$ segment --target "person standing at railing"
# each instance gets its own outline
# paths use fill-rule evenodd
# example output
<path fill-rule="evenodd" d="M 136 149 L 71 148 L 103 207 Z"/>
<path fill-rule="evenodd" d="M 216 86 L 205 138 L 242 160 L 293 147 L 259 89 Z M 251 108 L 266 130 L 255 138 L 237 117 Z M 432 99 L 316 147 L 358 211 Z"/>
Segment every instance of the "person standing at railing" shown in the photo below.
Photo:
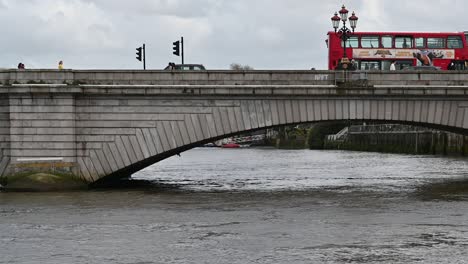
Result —
<path fill-rule="evenodd" d="M 353 59 L 352 58 L 350 66 L 350 70 L 354 70 L 353 71 L 357 70 L 357 64 L 355 60 Z"/>
<path fill-rule="evenodd" d="M 393 60 L 390 66 L 390 71 L 395 71 L 396 69 L 396 62 L 394 61 Z"/>
<path fill-rule="evenodd" d="M 447 68 L 449 70 L 456 70 L 456 67 L 454 61 L 452 60 L 449 64 Z"/>
<path fill-rule="evenodd" d="M 61 59 L 58 64 L 58 69 L 61 70 L 63 69 L 63 62 Z"/>

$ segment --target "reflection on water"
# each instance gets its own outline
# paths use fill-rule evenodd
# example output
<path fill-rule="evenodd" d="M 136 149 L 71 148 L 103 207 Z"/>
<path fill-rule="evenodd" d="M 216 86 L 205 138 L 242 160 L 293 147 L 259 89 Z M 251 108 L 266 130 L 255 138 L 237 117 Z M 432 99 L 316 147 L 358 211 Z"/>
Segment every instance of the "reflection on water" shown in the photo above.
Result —
<path fill-rule="evenodd" d="M 468 164 L 464 159 L 445 158 L 430 156 L 415 156 L 357 152 L 295 150 L 257 149 L 207 149 L 199 148 L 165 160 L 134 175 L 134 179 L 144 179 L 163 184 L 177 186 L 185 190 L 208 191 L 295 191 L 314 190 L 357 191 L 386 192 L 390 191 L 401 192 L 411 192 L 426 184 L 432 184 L 442 182 L 468 179 Z"/>
<path fill-rule="evenodd" d="M 150 185 L 111 190 L 103 189 L 84 192 L 54 193 L 0 193 L 0 263 L 264 263 L 463 263 L 468 247 L 468 191 L 467 160 L 428 156 L 414 156 L 356 152 L 259 149 L 195 149 L 166 160 L 134 175 L 134 178 L 148 180 Z"/>
<path fill-rule="evenodd" d="M 445 201 L 454 200 L 458 200 L 460 201 L 468 199 L 468 180 L 463 180 L 449 179 L 444 181 L 438 182 L 429 183 L 418 187 L 414 194 L 420 198 L 426 200 L 447 200 Z"/>

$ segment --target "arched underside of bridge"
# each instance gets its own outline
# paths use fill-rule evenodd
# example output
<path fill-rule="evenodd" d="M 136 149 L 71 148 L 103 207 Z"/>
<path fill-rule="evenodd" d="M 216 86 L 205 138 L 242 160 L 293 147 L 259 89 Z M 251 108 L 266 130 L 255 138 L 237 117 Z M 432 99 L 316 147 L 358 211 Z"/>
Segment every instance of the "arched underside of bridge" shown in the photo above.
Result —
<path fill-rule="evenodd" d="M 91 183 L 125 177 L 159 161 L 205 143 L 244 132 L 285 125 L 330 121 L 350 121 L 359 120 L 371 122 L 402 123 L 430 127 L 462 134 L 468 134 L 468 100 L 452 97 L 390 97 L 314 96 L 301 95 L 275 96 L 196 96 L 138 96 L 108 95 L 66 96 L 34 95 L 34 101 L 27 95 L 11 96 L 5 109 L 9 109 L 8 118 L 3 124 L 10 129 L 0 153 L 0 176 L 6 177 L 20 168 L 22 157 L 60 156 L 62 162 L 71 164 L 72 173 Z"/>
<path fill-rule="evenodd" d="M 150 109 L 157 108 L 145 113 L 134 114 L 135 120 L 126 122 L 125 126 L 138 125 L 125 129 L 129 134 L 111 134 L 109 140 L 99 145 L 103 148 L 89 149 L 78 154 L 80 176 L 92 182 L 127 177 L 133 173 L 164 159 L 200 145 L 230 136 L 256 130 L 294 124 L 334 121 L 358 121 L 408 124 L 433 128 L 468 135 L 468 113 L 464 101 L 456 100 L 441 101 L 430 99 L 404 100 L 396 98 L 381 100 L 375 99 L 323 98 L 319 99 L 299 97 L 293 99 L 290 97 L 270 99 L 239 99 L 233 100 L 219 99 L 179 101 L 152 100 Z M 155 115 L 162 120 L 153 120 L 147 124 L 146 118 Z M 122 108 L 114 106 L 113 115 L 122 117 L 118 113 Z M 88 121 L 77 121 L 78 127 L 83 127 Z M 77 142 L 85 145 L 90 143 L 84 142 Z M 96 135 L 98 140 L 103 135 Z M 174 105 L 169 107 L 164 105 Z"/>
<path fill-rule="evenodd" d="M 246 130 L 211 138 L 206 139 L 185 145 L 177 147 L 137 162 L 103 177 L 92 183 L 96 186 L 110 184 L 115 181 L 118 181 L 129 177 L 133 174 L 145 168 L 165 159 L 175 155 L 179 155 L 183 152 L 224 138 L 244 134 L 248 132 L 255 132 L 256 130 L 260 130 L 291 125 L 295 125 L 315 123 L 326 122 L 339 122 L 348 123 L 352 120 L 346 119 L 335 119 L 331 120 L 324 120 L 312 122 L 291 123 L 274 126 L 257 128 L 257 129 Z M 427 123 L 420 123 L 394 120 L 390 121 L 382 120 L 360 119 L 352 121 L 358 121 L 373 123 L 381 123 L 402 124 L 423 127 L 430 128 L 438 130 L 466 135 L 468 135 L 468 130 L 445 126 Z"/>

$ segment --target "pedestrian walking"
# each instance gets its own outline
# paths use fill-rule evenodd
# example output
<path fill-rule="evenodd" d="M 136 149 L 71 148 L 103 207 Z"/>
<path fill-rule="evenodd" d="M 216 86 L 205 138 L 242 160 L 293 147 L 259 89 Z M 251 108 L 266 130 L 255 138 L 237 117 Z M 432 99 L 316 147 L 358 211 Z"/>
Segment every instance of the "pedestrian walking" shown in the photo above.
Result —
<path fill-rule="evenodd" d="M 396 69 L 396 61 L 392 61 L 391 65 L 390 66 L 390 71 L 395 71 Z"/>
<path fill-rule="evenodd" d="M 165 68 L 168 70 L 174 70 L 174 67 L 172 62 L 169 62 L 167 67 Z"/>

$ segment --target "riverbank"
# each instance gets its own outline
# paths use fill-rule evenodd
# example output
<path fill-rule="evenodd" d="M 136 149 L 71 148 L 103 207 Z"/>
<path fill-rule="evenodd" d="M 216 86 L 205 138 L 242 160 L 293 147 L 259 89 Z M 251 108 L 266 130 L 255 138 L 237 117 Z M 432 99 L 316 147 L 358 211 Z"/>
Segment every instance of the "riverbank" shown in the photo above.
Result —
<path fill-rule="evenodd" d="M 20 174 L 5 178 L 4 177 L 0 183 L 3 189 L 9 191 L 52 191 L 75 190 L 82 190 L 88 188 L 88 184 L 84 181 L 71 175 L 65 174 L 52 174 L 41 172 L 37 173 L 28 173 Z"/>
<path fill-rule="evenodd" d="M 465 156 L 468 152 L 468 138 L 463 135 L 440 131 L 423 128 L 399 125 L 377 125 L 373 126 L 351 126 L 348 131 L 340 137 L 329 136 L 324 140 L 324 149 L 341 150 L 366 151 L 389 153 L 416 154 L 442 155 L 457 156 Z"/>

